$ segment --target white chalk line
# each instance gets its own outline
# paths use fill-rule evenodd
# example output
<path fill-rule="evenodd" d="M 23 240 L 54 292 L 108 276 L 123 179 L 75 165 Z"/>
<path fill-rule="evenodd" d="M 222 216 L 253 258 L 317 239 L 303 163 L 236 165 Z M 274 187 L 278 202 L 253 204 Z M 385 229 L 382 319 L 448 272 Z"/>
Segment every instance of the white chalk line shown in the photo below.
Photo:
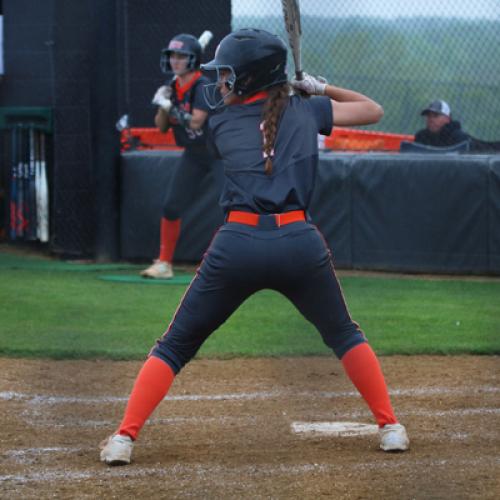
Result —
<path fill-rule="evenodd" d="M 54 447 L 43 447 L 39 448 L 27 448 L 16 450 L 10 450 L 4 453 L 9 457 L 28 456 L 35 456 L 54 452 L 61 453 L 70 453 L 74 452 L 81 451 L 81 448 L 76 448 Z"/>
<path fill-rule="evenodd" d="M 66 455 L 82 451 L 82 448 L 52 447 L 43 447 L 39 448 L 28 448 L 13 450 L 9 450 L 4 453 L 7 460 L 11 460 L 18 464 L 23 465 L 31 464 L 38 460 L 41 457 L 51 456 L 55 454 L 62 455 L 60 454 Z"/>
<path fill-rule="evenodd" d="M 171 426 L 177 426 L 197 424 L 206 425 L 219 425 L 234 424 L 247 426 L 258 426 L 265 422 L 269 421 L 270 416 L 209 416 L 202 415 L 198 416 L 181 416 L 149 419 L 146 425 Z M 54 415 L 53 419 L 46 415 L 34 418 L 23 413 L 23 420 L 28 427 L 35 428 L 53 428 L 66 429 L 91 428 L 95 429 L 104 428 L 112 428 L 116 425 L 116 421 L 108 420 L 91 421 L 74 418 L 66 419 L 58 415 Z M 471 408 L 447 410 L 416 410 L 398 411 L 397 414 L 400 419 L 411 416 L 430 418 L 453 417 L 484 416 L 489 415 L 500 416 L 500 408 L 479 407 L 481 408 Z M 344 419 L 352 419 L 371 418 L 371 413 L 367 410 L 350 412 L 336 413 L 335 414 L 323 412 L 323 415 L 316 413 L 314 417 L 315 421 L 320 418 L 329 419 L 332 423 Z M 447 432 L 433 433 L 434 438 L 450 437 L 454 433 Z M 490 430 L 487 434 L 490 439 L 496 439 L 499 433 Z M 288 418 L 284 412 L 282 415 L 277 415 L 273 418 Z M 455 432 L 453 439 L 462 439 L 457 435 L 461 432 Z M 486 433 L 482 431 L 481 436 L 486 437 Z M 464 439 L 468 438 L 469 434 L 464 434 Z"/>
<path fill-rule="evenodd" d="M 280 391 L 268 391 L 248 393 L 206 394 L 182 395 L 169 395 L 164 399 L 168 401 L 212 401 L 253 400 L 263 400 L 281 398 L 328 398 L 326 399 L 361 397 L 357 391 L 343 391 L 339 392 L 333 391 L 305 391 L 284 390 Z M 62 396 L 29 394 L 10 391 L 0 392 L 0 400 L 13 401 L 19 400 L 34 404 L 87 404 L 120 403 L 128 401 L 128 397 L 114 396 Z M 468 386 L 464 387 L 447 387 L 425 388 L 397 389 L 388 391 L 391 396 L 411 397 L 420 396 L 445 395 L 476 395 L 480 393 L 500 393 L 500 387 L 490 386 Z"/>
<path fill-rule="evenodd" d="M 495 467 L 500 465 L 500 457 L 481 457 L 474 459 L 445 459 L 437 460 L 431 459 L 413 460 L 404 455 L 389 460 L 379 460 L 378 457 L 367 462 L 357 463 L 349 465 L 321 463 L 272 466 L 268 464 L 232 467 L 213 465 L 206 466 L 198 464 L 189 465 L 179 464 L 163 467 L 140 467 L 133 464 L 125 467 L 110 468 L 103 465 L 101 470 L 77 471 L 71 471 L 58 469 L 46 470 L 24 474 L 6 474 L 0 475 L 0 482 L 13 482 L 20 484 L 61 481 L 66 482 L 70 481 L 101 480 L 113 478 L 122 478 L 167 477 L 171 480 L 178 475 L 187 476 L 193 481 L 214 482 L 220 480 L 227 481 L 229 475 L 236 481 L 241 481 L 241 477 L 272 477 L 282 475 L 300 475 L 314 473 L 348 472 L 362 470 L 369 470 L 396 469 L 403 467 L 422 468 L 423 471 L 440 467 Z"/>

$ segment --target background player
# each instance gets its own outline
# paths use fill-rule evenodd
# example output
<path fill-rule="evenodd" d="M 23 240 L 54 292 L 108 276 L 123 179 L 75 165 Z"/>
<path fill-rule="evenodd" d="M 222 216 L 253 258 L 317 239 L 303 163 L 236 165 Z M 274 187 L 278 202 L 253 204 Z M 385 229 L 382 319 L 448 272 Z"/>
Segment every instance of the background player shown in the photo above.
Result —
<path fill-rule="evenodd" d="M 293 86 L 309 94 L 322 96 L 307 99 L 297 95 L 290 96 L 286 73 L 287 48 L 279 37 L 261 30 L 244 29 L 233 33 L 224 38 L 217 49 L 215 59 L 202 68 L 217 71 L 217 87 L 223 98 L 213 105 L 226 105 L 224 111 L 210 118 L 210 126 L 216 148 L 224 162 L 226 180 L 221 199 L 227 221 L 219 230 L 207 251 L 195 278 L 186 292 L 166 332 L 153 349 L 137 378 L 122 421 L 116 434 L 103 443 L 101 460 L 111 465 L 130 463 L 133 442 L 149 416 L 166 395 L 175 376 L 196 353 L 206 338 L 226 320 L 247 297 L 264 288 L 274 289 L 288 297 L 305 317 L 316 326 L 324 341 L 341 360 L 346 372 L 369 406 L 380 428 L 380 447 L 385 451 L 404 451 L 410 446 L 405 428 L 397 422 L 378 361 L 360 328 L 351 318 L 333 267 L 331 253 L 318 229 L 310 222 L 307 212 L 313 189 L 318 163 L 317 133 L 329 134 L 333 125 L 361 125 L 378 121 L 384 113 L 379 105 L 362 94 L 323 83 L 308 75 Z M 215 95 L 208 86 L 207 98 Z"/>
<path fill-rule="evenodd" d="M 206 128 L 209 108 L 203 96 L 203 87 L 209 81 L 199 70 L 202 52 L 201 43 L 191 34 L 179 34 L 170 41 L 168 47 L 162 51 L 161 66 L 163 72 L 175 76 L 158 89 L 153 99 L 153 103 L 159 106 L 154 123 L 164 133 L 172 126 L 177 146 L 185 147 L 179 162 L 164 203 L 163 214 L 160 225 L 160 249 L 158 258 L 146 269 L 141 272 L 142 276 L 149 278 L 168 279 L 173 277 L 172 261 L 180 232 L 182 215 L 195 198 L 203 178 L 211 173 L 217 178 L 213 155 L 206 148 Z"/>

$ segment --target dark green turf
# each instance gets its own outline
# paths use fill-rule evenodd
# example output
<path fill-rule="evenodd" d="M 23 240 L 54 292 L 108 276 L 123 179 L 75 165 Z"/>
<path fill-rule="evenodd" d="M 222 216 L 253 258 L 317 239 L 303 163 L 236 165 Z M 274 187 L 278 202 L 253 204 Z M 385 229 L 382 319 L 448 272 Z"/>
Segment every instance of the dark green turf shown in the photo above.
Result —
<path fill-rule="evenodd" d="M 126 265 L 124 269 L 113 271 L 112 276 L 120 277 L 120 281 L 106 281 L 100 278 L 106 274 L 101 265 L 73 264 L 45 261 L 44 265 L 34 266 L 33 259 L 11 258 L 0 253 L 0 354 L 10 356 L 69 358 L 85 358 L 142 359 L 159 336 L 166 330 L 192 275 L 179 268 L 176 280 L 169 282 L 144 280 L 137 274 L 142 267 Z M 500 354 L 500 280 L 433 280 L 414 278 L 384 277 L 344 277 L 340 280 L 352 316 L 360 325 L 376 351 L 381 354 Z M 304 319 L 284 297 L 270 290 L 264 290 L 249 298 L 204 344 L 198 355 L 207 357 L 331 354 L 314 327 Z M 142 286 L 145 281 L 156 286 Z"/>
<path fill-rule="evenodd" d="M 170 279 L 153 279 L 145 278 L 137 274 L 125 274 L 103 275 L 98 276 L 100 280 L 121 283 L 129 283 L 145 285 L 188 285 L 193 278 L 194 274 L 178 274 L 176 273 L 174 277 Z"/>

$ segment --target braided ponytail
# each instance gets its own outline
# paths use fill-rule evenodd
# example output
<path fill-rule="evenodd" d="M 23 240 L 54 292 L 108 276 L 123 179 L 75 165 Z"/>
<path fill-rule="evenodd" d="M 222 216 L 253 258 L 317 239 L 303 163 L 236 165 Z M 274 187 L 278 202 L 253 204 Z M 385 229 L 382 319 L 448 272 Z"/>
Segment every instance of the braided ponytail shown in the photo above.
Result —
<path fill-rule="evenodd" d="M 269 90 L 269 96 L 263 108 L 262 117 L 263 147 L 263 151 L 265 159 L 265 173 L 270 176 L 272 172 L 272 159 L 274 155 L 274 147 L 280 119 L 283 111 L 288 101 L 289 91 L 289 86 L 287 83 L 274 87 Z"/>

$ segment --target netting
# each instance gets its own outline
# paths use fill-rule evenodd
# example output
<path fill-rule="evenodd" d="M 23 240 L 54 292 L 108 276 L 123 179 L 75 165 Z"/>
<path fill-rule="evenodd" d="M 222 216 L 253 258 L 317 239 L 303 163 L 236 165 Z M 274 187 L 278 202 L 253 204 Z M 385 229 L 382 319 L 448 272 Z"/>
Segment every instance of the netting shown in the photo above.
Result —
<path fill-rule="evenodd" d="M 385 117 L 374 129 L 397 133 L 413 134 L 424 125 L 419 112 L 434 99 L 443 99 L 450 104 L 453 118 L 460 120 L 465 131 L 483 140 L 500 140 L 500 0 L 452 0 L 408 2 L 397 0 L 301 0 L 301 8 L 303 68 L 309 73 L 324 76 L 334 84 L 363 92 L 381 103 L 385 110 Z M 279 34 L 286 40 L 280 0 L 232 0 L 232 28 L 257 27 Z M 290 57 L 289 71 L 294 68 Z"/>

